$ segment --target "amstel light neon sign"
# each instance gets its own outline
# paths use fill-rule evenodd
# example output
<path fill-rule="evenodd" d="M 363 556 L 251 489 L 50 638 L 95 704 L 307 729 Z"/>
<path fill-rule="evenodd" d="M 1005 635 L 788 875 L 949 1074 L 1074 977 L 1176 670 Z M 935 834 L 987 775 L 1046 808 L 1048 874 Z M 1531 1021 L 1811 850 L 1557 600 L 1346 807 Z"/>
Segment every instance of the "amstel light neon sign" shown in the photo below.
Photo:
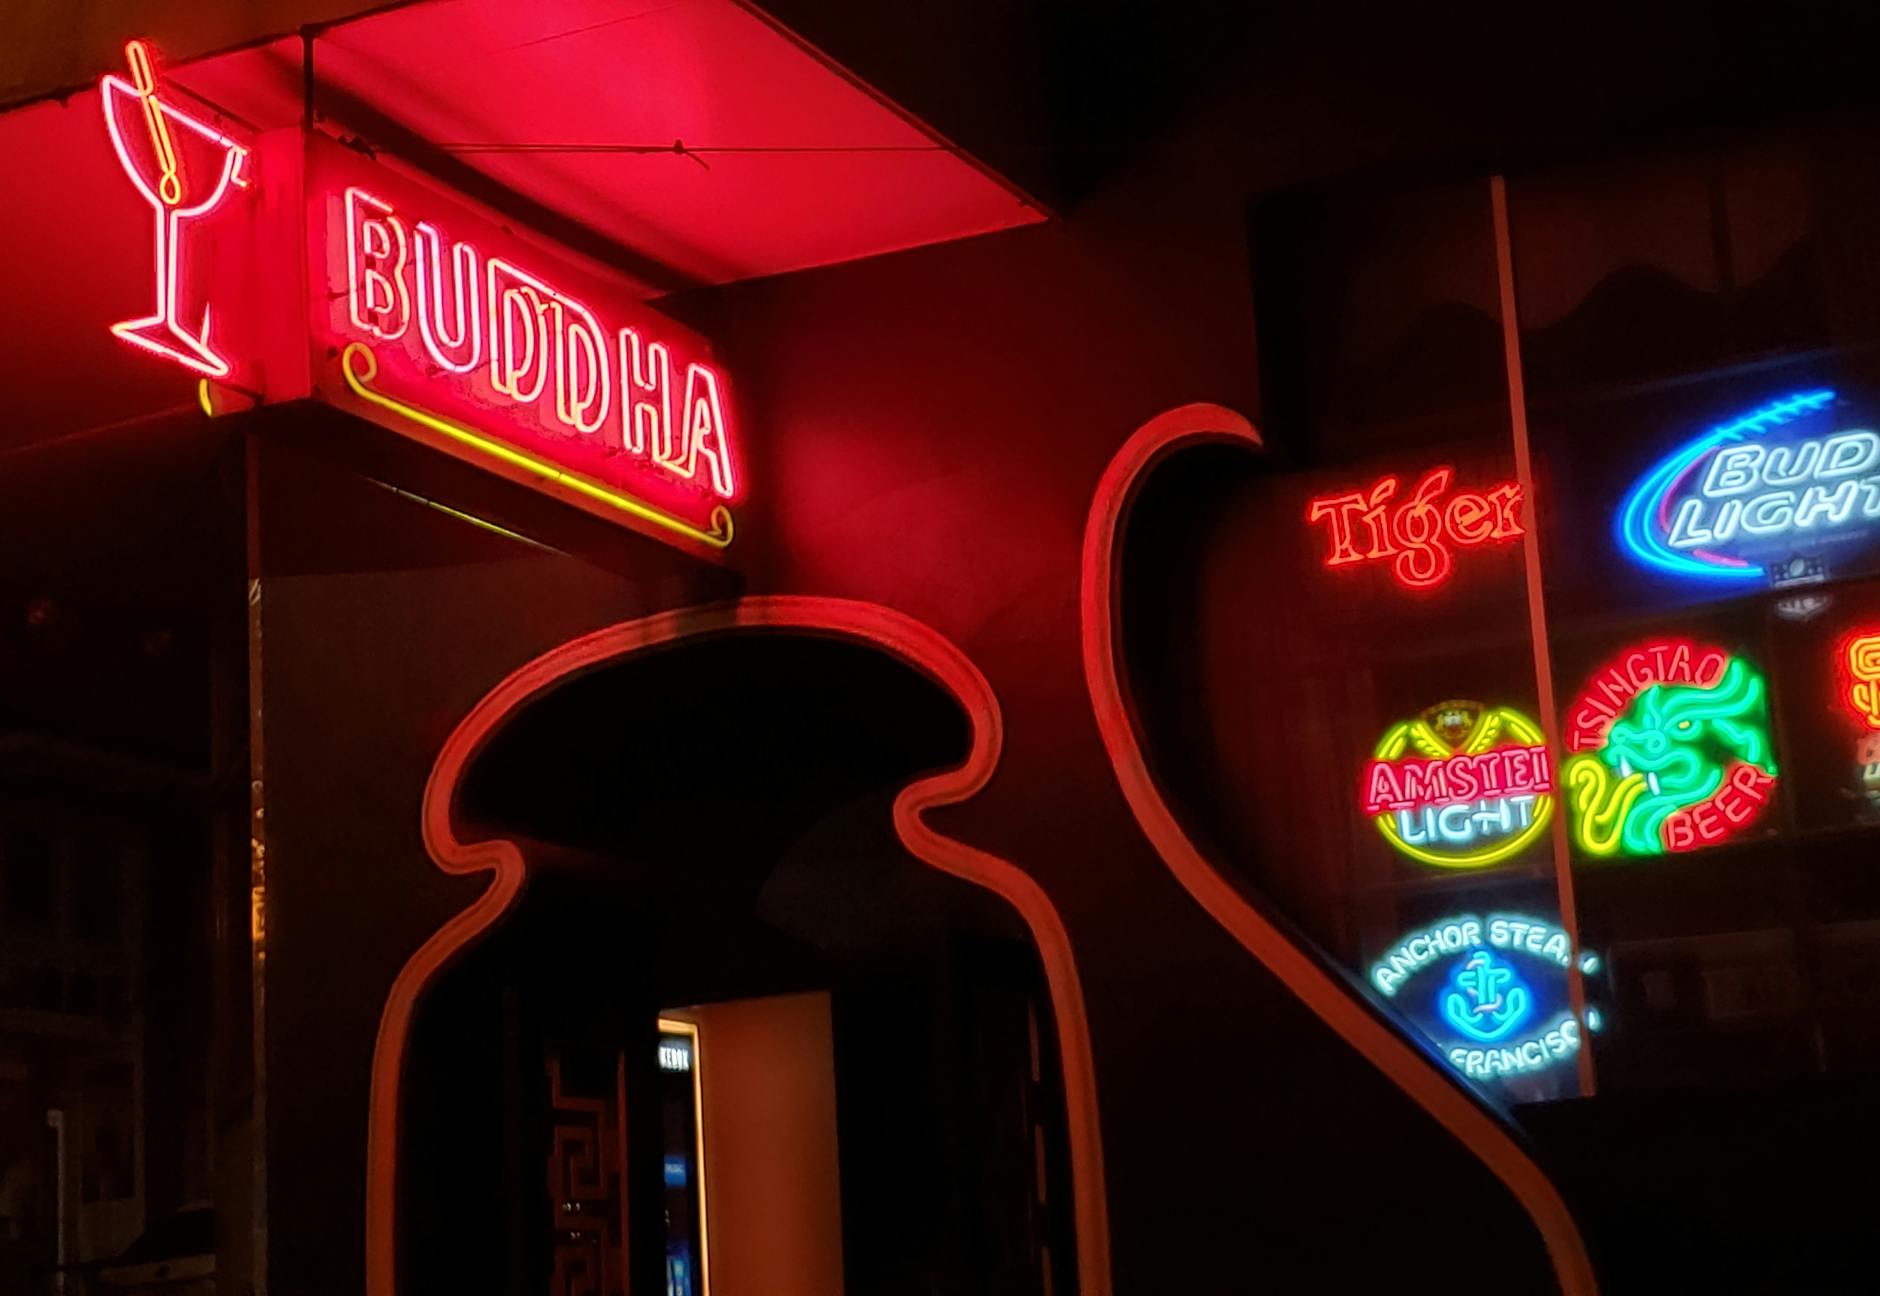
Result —
<path fill-rule="evenodd" d="M 100 87 L 107 132 L 118 162 L 154 214 L 154 314 L 111 324 L 111 331 L 125 342 L 210 378 L 227 376 L 231 365 L 211 339 L 211 306 L 205 302 L 185 319 L 178 293 L 189 278 L 179 274 L 185 231 L 222 205 L 226 197 L 249 187 L 250 148 L 159 94 L 152 57 L 144 42 L 133 40 L 125 48 L 131 80 L 107 74 Z"/>
<path fill-rule="evenodd" d="M 1823 555 L 1864 545 L 1880 518 L 1880 434 L 1868 429 L 1839 427 L 1835 415 L 1836 393 L 1826 388 L 1792 394 L 1728 421 L 1685 444 L 1640 476 L 1616 515 L 1616 534 L 1621 547 L 1635 563 L 1678 578 L 1741 586 L 1768 582 L 1771 573 L 1800 561 L 1826 570 Z"/>
<path fill-rule="evenodd" d="M 1563 776 L 1571 812 L 1570 827 L 1577 844 L 1591 856 L 1649 855 L 1700 849 L 1749 830 L 1771 802 L 1777 781 L 1763 676 L 1746 660 L 1721 649 L 1679 638 L 1640 643 L 1597 673 L 1570 711 Z"/>
<path fill-rule="evenodd" d="M 1544 832 L 1552 814 L 1553 765 L 1540 728 L 1515 709 L 1457 700 L 1437 704 L 1415 719 L 1395 723 L 1382 737 L 1365 772 L 1362 793 L 1365 811 L 1391 846 L 1419 862 L 1447 868 L 1481 868 L 1514 857 Z"/>
<path fill-rule="evenodd" d="M 1493 914 L 1485 918 L 1468 914 L 1442 919 L 1407 935 L 1370 968 L 1371 985 L 1430 1037 L 1453 1068 L 1474 1081 L 1505 1081 L 1542 1072 L 1574 1059 L 1584 1044 L 1583 1022 L 1570 1009 L 1567 976 L 1575 957 L 1571 939 L 1557 924 L 1520 914 Z M 1599 960 L 1590 955 L 1581 957 L 1581 971 L 1593 972 Z"/>
<path fill-rule="evenodd" d="M 1868 729 L 1880 730 L 1880 627 L 1854 631 L 1843 639 L 1838 654 L 1843 679 L 1844 697 L 1853 712 Z"/>
<path fill-rule="evenodd" d="M 574 264 L 428 184 L 297 127 L 244 142 L 160 93 L 149 51 L 134 41 L 128 48 L 131 80 L 108 75 L 100 85 L 108 136 L 120 163 L 155 216 L 155 313 L 111 326 L 122 339 L 250 400 L 285 401 L 317 395 L 414 439 L 606 518 L 716 551 L 732 543 L 732 507 L 744 490 L 729 380 L 701 337 L 645 307 L 627 287 L 596 267 Z M 211 274 L 183 274 L 185 232 L 254 181 L 258 157 L 267 194 L 243 204 L 238 230 L 219 228 Z M 181 302 L 198 278 L 240 302 L 243 329 L 212 328 L 210 304 Z M 307 277 L 277 272 L 305 261 Z M 228 318 L 218 296 L 214 319 Z M 200 271 L 204 248 L 191 244 Z"/>

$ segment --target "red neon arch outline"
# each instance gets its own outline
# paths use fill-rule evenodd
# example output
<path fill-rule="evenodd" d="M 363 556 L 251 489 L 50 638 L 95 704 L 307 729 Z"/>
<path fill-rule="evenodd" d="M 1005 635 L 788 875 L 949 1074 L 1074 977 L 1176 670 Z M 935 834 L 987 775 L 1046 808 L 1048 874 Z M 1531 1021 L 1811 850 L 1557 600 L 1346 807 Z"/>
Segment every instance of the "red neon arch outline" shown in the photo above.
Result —
<path fill-rule="evenodd" d="M 1122 791 L 1140 827 L 1175 878 L 1215 921 L 1283 982 L 1305 1004 L 1484 1163 L 1515 1195 L 1540 1232 L 1564 1296 L 1587 1296 L 1598 1291 L 1596 1278 L 1580 1232 L 1558 1190 L 1509 1131 L 1457 1087 L 1450 1077 L 1356 1000 L 1352 993 L 1246 901 L 1187 835 L 1149 770 L 1139 740 L 1132 706 L 1118 670 L 1115 551 L 1140 486 L 1154 468 L 1179 450 L 1205 444 L 1235 444 L 1262 450 L 1261 435 L 1247 419 L 1219 405 L 1197 403 L 1170 410 L 1144 424 L 1119 450 L 1101 477 L 1089 513 L 1083 542 L 1081 608 L 1084 669 L 1099 732 Z"/>
<path fill-rule="evenodd" d="M 1030 875 L 1012 863 L 935 832 L 923 819 L 929 810 L 966 801 L 989 782 L 1002 748 L 1002 714 L 990 683 L 958 648 L 930 628 L 891 609 L 864 602 L 813 596 L 765 596 L 668 612 L 606 628 L 567 642 L 517 669 L 477 703 L 446 740 L 428 778 L 422 805 L 422 837 L 433 862 L 448 875 L 492 874 L 488 890 L 430 937 L 399 972 L 384 1007 L 373 1060 L 367 1151 L 366 1296 L 396 1296 L 396 1179 L 400 1084 L 412 1018 L 423 989 L 448 961 L 500 918 L 518 895 L 528 865 L 516 844 L 503 838 L 466 842 L 456 836 L 451 810 L 460 781 L 473 758 L 512 715 L 541 695 L 583 674 L 644 651 L 699 637 L 754 630 L 790 631 L 849 639 L 883 650 L 935 681 L 964 708 L 972 729 L 971 749 L 960 766 L 915 780 L 898 793 L 891 813 L 898 836 L 911 853 L 929 866 L 991 891 L 1018 909 L 1040 953 L 1056 1018 L 1067 1116 L 1079 1289 L 1086 1296 L 1112 1296 L 1107 1207 L 1093 1056 L 1083 994 L 1067 930 L 1050 898 Z"/>

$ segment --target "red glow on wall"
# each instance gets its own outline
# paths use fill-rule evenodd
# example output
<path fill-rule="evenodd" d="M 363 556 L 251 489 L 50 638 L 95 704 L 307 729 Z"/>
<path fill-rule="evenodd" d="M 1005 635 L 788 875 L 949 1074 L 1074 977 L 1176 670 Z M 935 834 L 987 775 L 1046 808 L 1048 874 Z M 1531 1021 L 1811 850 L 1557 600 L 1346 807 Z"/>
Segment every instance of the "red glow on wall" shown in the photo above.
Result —
<path fill-rule="evenodd" d="M 1407 589 L 1425 589 L 1441 584 L 1452 573 L 1455 549 L 1516 539 L 1525 533 L 1521 520 L 1522 488 L 1515 482 L 1501 483 L 1484 492 L 1460 490 L 1450 493 L 1456 470 L 1450 465 L 1429 469 L 1398 503 L 1402 478 L 1388 474 L 1363 489 L 1316 497 L 1308 503 L 1307 518 L 1309 524 L 1326 523 L 1330 545 L 1324 565 L 1329 568 L 1369 562 L 1389 562 L 1393 577 Z"/>
<path fill-rule="evenodd" d="M 1655 684 L 1681 684 L 1709 688 L 1720 679 L 1729 662 L 1728 654 L 1714 647 L 1701 646 L 1688 639 L 1669 638 L 1642 643 L 1608 665 L 1583 689 L 1568 718 L 1567 750 L 1576 752 L 1601 747 L 1611 723 L 1638 693 Z"/>
<path fill-rule="evenodd" d="M 1853 631 L 1842 639 L 1835 654 L 1841 665 L 1845 699 L 1855 715 L 1870 729 L 1880 729 L 1880 629 L 1866 628 Z"/>
<path fill-rule="evenodd" d="M 211 306 L 205 300 L 184 313 L 178 296 L 189 277 L 179 274 L 184 233 L 217 209 L 231 190 L 247 189 L 249 149 L 208 123 L 160 97 L 151 55 L 143 42 L 133 40 L 125 47 L 131 81 L 111 74 L 102 79 L 100 89 L 106 127 L 118 161 L 136 189 L 152 209 L 154 220 L 154 314 L 111 324 L 111 331 L 128 343 L 209 377 L 226 377 L 231 364 L 211 341 Z"/>

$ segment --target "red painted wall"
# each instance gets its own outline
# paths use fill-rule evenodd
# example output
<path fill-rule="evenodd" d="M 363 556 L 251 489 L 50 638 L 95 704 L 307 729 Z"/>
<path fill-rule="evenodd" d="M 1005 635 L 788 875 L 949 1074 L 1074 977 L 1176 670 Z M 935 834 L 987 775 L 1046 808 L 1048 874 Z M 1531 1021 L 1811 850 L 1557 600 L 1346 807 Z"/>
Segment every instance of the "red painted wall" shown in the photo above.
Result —
<path fill-rule="evenodd" d="M 1480 1166 L 1315 1019 L 1180 892 L 1133 825 L 1097 739 L 1078 656 L 1078 559 L 1085 516 L 1101 469 L 1136 426 L 1171 406 L 1207 399 L 1253 413 L 1258 392 L 1242 192 L 1199 148 L 1135 171 L 1058 225 L 733 288 L 680 303 L 745 374 L 749 439 L 767 457 L 753 469 L 764 485 L 748 529 L 757 588 L 869 598 L 919 618 L 956 641 L 990 677 L 1008 721 L 1006 756 L 988 790 L 944 819 L 949 832 L 1031 869 L 1065 916 L 1086 983 L 1103 1109 L 1117 1290 L 1206 1292 L 1308 1283 L 1329 1290 L 1404 1276 L 1468 1200 L 1498 1274 L 1517 1289 L 1544 1289 L 1551 1281 L 1527 1218 Z"/>

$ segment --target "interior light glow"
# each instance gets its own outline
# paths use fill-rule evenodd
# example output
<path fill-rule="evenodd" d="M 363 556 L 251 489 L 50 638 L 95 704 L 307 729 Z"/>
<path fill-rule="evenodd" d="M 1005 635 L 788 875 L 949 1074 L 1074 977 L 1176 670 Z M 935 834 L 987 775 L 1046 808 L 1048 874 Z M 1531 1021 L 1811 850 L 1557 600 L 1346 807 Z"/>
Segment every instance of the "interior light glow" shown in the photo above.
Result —
<path fill-rule="evenodd" d="M 1323 564 L 1328 568 L 1368 562 L 1389 562 L 1393 576 L 1404 588 L 1421 589 L 1441 584 L 1453 571 L 1453 549 L 1518 538 L 1525 532 L 1520 518 L 1522 491 L 1518 483 L 1502 483 L 1485 492 L 1457 491 L 1446 499 L 1456 472 L 1450 465 L 1427 470 L 1399 505 L 1392 507 L 1403 481 L 1397 475 L 1386 475 L 1363 489 L 1312 498 L 1307 507 L 1308 524 L 1326 523 L 1330 547 Z"/>
<path fill-rule="evenodd" d="M 683 1037 L 687 1067 L 691 1074 L 694 1138 L 693 1154 L 698 1178 L 696 1205 L 698 1225 L 699 1262 L 702 1290 L 699 1296 L 711 1296 L 711 1258 L 708 1219 L 706 1136 L 706 1114 L 703 1100 L 702 1057 L 700 1051 L 701 1038 L 699 1027 L 690 1021 L 661 1017 L 655 1022 L 660 1033 Z M 665 1047 L 662 1043 L 661 1060 L 663 1065 Z"/>
<path fill-rule="evenodd" d="M 1880 517 L 1880 435 L 1868 429 L 1834 429 L 1828 421 L 1837 393 L 1824 388 L 1789 395 L 1709 430 L 1652 465 L 1634 484 L 1615 516 L 1615 535 L 1622 550 L 1636 563 L 1673 576 L 1733 584 L 1762 583 L 1771 570 L 1786 570 L 1797 558 L 1814 559 L 1823 548 L 1861 540 Z"/>
<path fill-rule="evenodd" d="M 212 125 L 160 98 L 150 52 L 143 41 L 130 41 L 125 48 L 132 80 L 107 74 L 100 84 L 105 123 L 117 159 L 137 191 L 154 210 L 154 314 L 111 324 L 111 331 L 124 341 L 210 378 L 226 377 L 231 366 L 211 342 L 211 305 L 203 303 L 199 325 L 183 323 L 179 300 L 181 251 L 185 225 L 217 209 L 232 189 L 246 189 L 249 150 Z"/>
<path fill-rule="evenodd" d="M 1629 650 L 1595 676 L 1572 711 L 1563 776 L 1572 814 L 1569 827 L 1582 850 L 1595 857 L 1653 855 L 1714 845 L 1749 828 L 1770 801 L 1777 779 L 1763 678 L 1747 661 L 1718 649 L 1682 640 L 1661 640 Z"/>
<path fill-rule="evenodd" d="M 1420 717 L 1395 724 L 1381 738 L 1365 771 L 1361 792 L 1363 808 L 1393 848 L 1421 862 L 1445 868 L 1483 868 L 1513 857 L 1544 833 L 1553 811 L 1552 760 L 1539 727 L 1515 709 L 1453 699 L 1429 708 Z"/>

